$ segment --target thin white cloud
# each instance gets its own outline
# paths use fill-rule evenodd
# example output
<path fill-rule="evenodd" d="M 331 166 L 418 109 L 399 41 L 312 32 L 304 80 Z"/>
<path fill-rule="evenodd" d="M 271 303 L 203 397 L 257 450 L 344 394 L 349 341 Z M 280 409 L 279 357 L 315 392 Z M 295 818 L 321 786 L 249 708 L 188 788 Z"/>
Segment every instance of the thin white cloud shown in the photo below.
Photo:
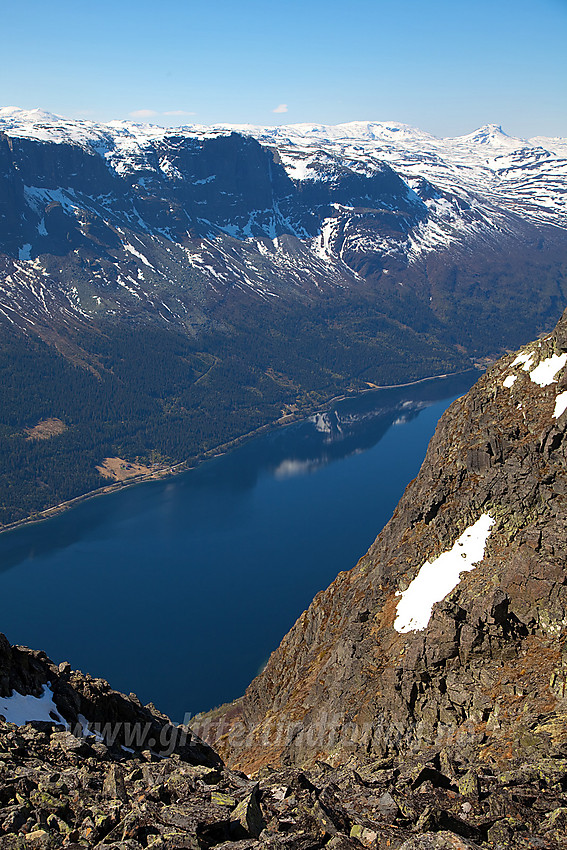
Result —
<path fill-rule="evenodd" d="M 288 112 L 288 105 L 283 103 L 282 103 L 272 110 L 273 112 L 279 114 Z"/>
<path fill-rule="evenodd" d="M 137 118 L 147 118 L 157 116 L 159 113 L 154 110 L 148 109 L 142 109 L 129 112 L 130 117 Z"/>

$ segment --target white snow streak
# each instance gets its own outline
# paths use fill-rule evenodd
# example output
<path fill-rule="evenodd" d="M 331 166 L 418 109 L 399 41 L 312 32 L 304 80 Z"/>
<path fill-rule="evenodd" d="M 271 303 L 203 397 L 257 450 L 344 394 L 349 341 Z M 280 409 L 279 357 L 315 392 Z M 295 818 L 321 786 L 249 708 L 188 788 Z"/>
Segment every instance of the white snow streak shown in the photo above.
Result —
<path fill-rule="evenodd" d="M 567 408 L 567 391 L 561 393 L 557 396 L 554 410 L 553 417 L 557 419 L 564 413 Z"/>
<path fill-rule="evenodd" d="M 145 256 L 138 251 L 129 243 L 125 242 L 123 246 L 127 251 L 135 256 L 143 262 L 147 267 L 154 269 L 152 265 Z"/>
<path fill-rule="evenodd" d="M 528 371 L 533 361 L 534 357 L 534 353 L 520 353 L 516 358 L 511 364 L 511 369 L 517 365 L 523 364 L 524 371 Z"/>
<path fill-rule="evenodd" d="M 397 607 L 397 615 L 393 627 L 400 633 L 425 629 L 431 617 L 433 605 L 446 597 L 459 583 L 461 573 L 470 571 L 483 559 L 486 543 L 494 520 L 487 514 L 483 514 L 478 521 L 463 532 L 450 551 L 444 552 L 431 562 L 426 561 L 416 577 L 402 594 Z"/>
<path fill-rule="evenodd" d="M 97 731 L 91 731 L 89 728 L 89 722 L 84 715 L 78 713 L 78 720 L 81 726 L 82 732 L 82 736 L 85 737 L 94 736 L 97 742 L 104 742 L 104 737 Z"/>

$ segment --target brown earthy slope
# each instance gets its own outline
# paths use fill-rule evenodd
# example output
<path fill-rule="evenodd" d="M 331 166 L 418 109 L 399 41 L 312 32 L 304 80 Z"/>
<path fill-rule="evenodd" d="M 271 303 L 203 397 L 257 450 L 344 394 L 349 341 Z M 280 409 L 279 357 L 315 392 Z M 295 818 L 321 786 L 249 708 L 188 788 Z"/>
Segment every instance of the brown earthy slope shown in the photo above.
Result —
<path fill-rule="evenodd" d="M 565 627 L 566 605 L 567 412 L 554 416 L 557 397 L 567 390 L 567 317 L 565 313 L 553 333 L 524 347 L 520 361 L 515 353 L 503 358 L 480 379 L 470 392 L 452 405 L 440 421 L 418 477 L 409 484 L 389 523 L 354 569 L 340 574 L 327 590 L 318 594 L 240 700 L 202 719 L 197 727 L 232 766 L 251 771 L 268 764 L 312 764 L 317 758 L 341 764 L 351 752 L 379 755 L 423 751 L 429 747 L 485 762 L 504 764 L 510 757 L 546 751 L 567 739 Z M 427 628 L 400 633 L 393 626 L 400 597 L 426 562 L 453 548 L 461 534 L 486 514 L 494 519 L 482 559 L 434 609 Z M 542 387 L 532 379 L 544 373 L 552 377 L 557 364 L 556 380 Z"/>

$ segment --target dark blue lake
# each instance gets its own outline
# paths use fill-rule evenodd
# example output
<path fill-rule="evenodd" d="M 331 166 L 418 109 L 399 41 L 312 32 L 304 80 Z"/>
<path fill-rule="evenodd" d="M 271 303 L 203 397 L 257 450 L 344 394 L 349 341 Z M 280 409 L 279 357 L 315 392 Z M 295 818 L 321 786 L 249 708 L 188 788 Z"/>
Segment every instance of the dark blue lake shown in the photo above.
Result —
<path fill-rule="evenodd" d="M 438 418 L 452 400 L 466 391 L 479 374 L 468 373 L 457 378 L 440 379 L 401 389 L 376 391 L 338 404 L 329 412 L 250 441 L 229 454 L 169 480 L 139 485 L 87 502 L 55 518 L 0 535 L 0 629 L 10 641 L 45 650 L 55 661 L 69 660 L 72 666 L 108 679 L 113 687 L 154 703 L 176 721 L 239 696 L 316 593 L 361 557 L 389 518 L 408 481 L 417 474 Z"/>

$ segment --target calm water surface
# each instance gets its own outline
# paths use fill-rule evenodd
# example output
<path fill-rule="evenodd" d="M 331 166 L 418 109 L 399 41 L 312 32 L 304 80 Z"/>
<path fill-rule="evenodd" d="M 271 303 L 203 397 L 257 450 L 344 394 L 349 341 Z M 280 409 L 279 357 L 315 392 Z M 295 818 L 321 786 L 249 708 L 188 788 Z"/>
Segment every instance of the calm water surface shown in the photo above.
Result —
<path fill-rule="evenodd" d="M 137 693 L 143 703 L 150 700 L 176 720 L 239 696 L 315 594 L 361 557 L 390 516 L 407 483 L 417 473 L 440 414 L 477 379 L 478 372 L 401 389 L 380 391 L 338 404 L 333 410 L 247 443 L 230 454 L 167 481 L 148 483 L 90 501 L 48 521 L 0 535 L 0 629 L 13 642 L 44 649 L 55 661 L 69 660 L 72 666 L 105 678 L 118 690 Z"/>

